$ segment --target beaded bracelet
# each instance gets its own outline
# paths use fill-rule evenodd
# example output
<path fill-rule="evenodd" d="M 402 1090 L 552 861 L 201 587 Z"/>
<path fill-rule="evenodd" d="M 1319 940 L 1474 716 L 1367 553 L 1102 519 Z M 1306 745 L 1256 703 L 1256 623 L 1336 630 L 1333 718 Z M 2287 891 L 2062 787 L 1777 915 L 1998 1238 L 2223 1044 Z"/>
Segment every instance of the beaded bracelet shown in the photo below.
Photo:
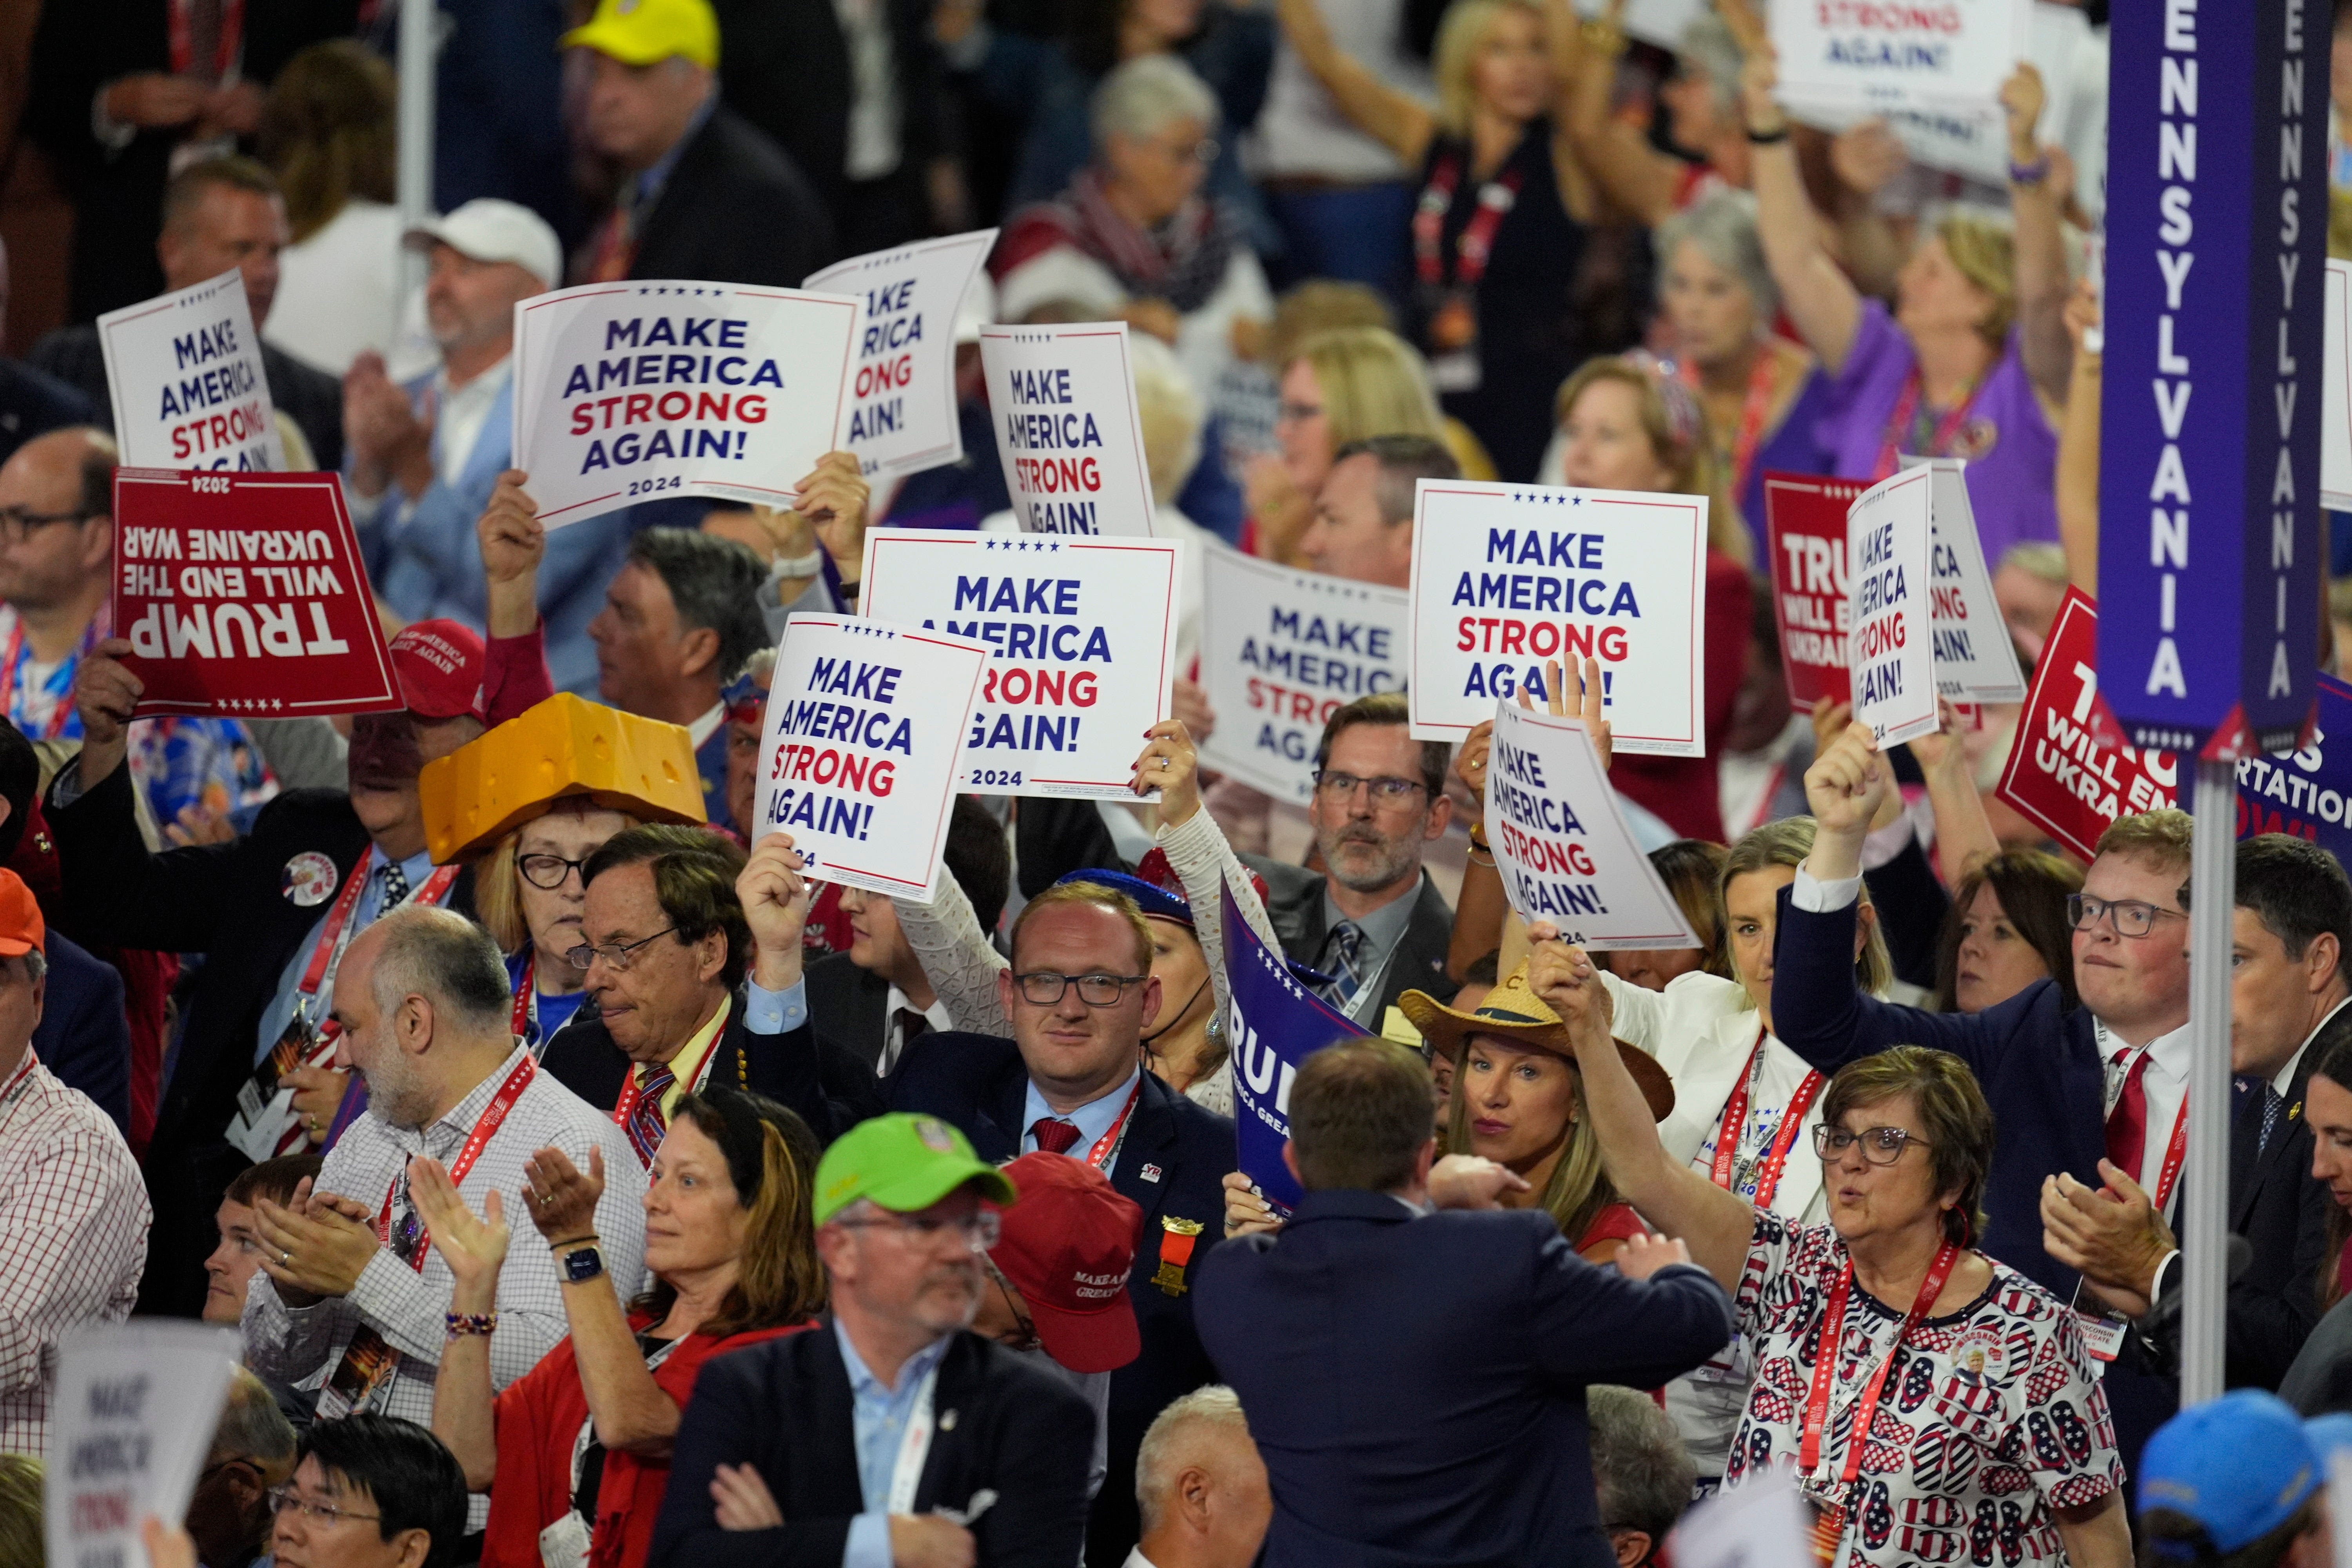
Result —
<path fill-rule="evenodd" d="M 498 1314 L 493 1311 L 486 1314 L 469 1314 L 452 1312 L 446 1314 L 446 1337 L 452 1341 L 470 1335 L 490 1336 L 496 1328 Z"/>

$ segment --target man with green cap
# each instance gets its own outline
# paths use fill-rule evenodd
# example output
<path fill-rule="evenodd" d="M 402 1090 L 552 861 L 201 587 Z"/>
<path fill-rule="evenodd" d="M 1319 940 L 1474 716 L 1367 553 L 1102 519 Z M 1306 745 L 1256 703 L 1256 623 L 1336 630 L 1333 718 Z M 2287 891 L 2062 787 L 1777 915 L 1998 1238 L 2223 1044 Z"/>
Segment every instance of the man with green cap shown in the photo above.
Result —
<path fill-rule="evenodd" d="M 1083 1544 L 1095 1415 L 1072 1386 L 969 1330 L 984 1286 L 982 1255 L 998 1239 L 998 1207 L 1014 1203 L 1017 1190 L 950 1125 L 929 1114 L 894 1113 L 862 1122 L 831 1145 L 815 1173 L 811 1208 L 832 1294 L 828 1318 L 813 1331 L 785 1336 L 709 1364 L 675 1441 L 671 1479 L 648 1558 L 648 1568 L 752 1562 L 839 1564 L 844 1568 L 950 1568 L 1076 1563 Z M 756 1552 L 740 1531 L 767 1532 Z"/>
<path fill-rule="evenodd" d="M 834 256 L 833 225 L 803 174 L 775 142 L 720 102 L 717 74 L 721 39 L 710 0 L 600 0 L 590 21 L 562 37 L 562 47 L 586 54 L 581 132 L 593 152 L 620 164 L 623 174 L 613 210 L 601 221 L 574 269 L 576 283 L 674 279 L 794 287 Z"/>

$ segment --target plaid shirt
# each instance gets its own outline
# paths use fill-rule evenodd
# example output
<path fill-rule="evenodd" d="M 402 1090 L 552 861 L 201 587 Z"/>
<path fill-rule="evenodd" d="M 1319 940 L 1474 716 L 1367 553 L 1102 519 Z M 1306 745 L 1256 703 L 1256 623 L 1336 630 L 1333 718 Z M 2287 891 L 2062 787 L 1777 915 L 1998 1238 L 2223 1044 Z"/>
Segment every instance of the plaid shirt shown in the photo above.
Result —
<path fill-rule="evenodd" d="M 594 1217 L 604 1268 L 625 1301 L 639 1292 L 643 1271 L 645 1172 L 619 1127 L 544 1071 L 536 1072 L 458 1187 L 469 1208 L 480 1215 L 488 1192 L 499 1191 L 515 1234 L 499 1280 L 490 1355 L 493 1384 L 502 1389 L 530 1370 L 568 1331 L 556 1259 L 530 1224 L 523 1192 L 525 1163 L 542 1148 L 557 1147 L 584 1173 L 591 1146 L 602 1149 L 606 1186 Z M 332 1372 L 362 1323 L 373 1328 L 397 1354 L 392 1369 L 370 1392 L 368 1408 L 428 1426 L 454 1281 L 437 1248 L 428 1247 L 420 1271 L 380 1247 L 348 1295 L 289 1310 L 267 1272 L 256 1272 L 242 1320 L 248 1364 L 258 1373 L 301 1384 Z M 355 1199 L 378 1215 L 409 1158 L 420 1153 L 450 1163 L 527 1048 L 520 1046 L 443 1117 L 422 1131 L 396 1127 L 371 1111 L 352 1123 L 326 1156 L 317 1190 Z M 318 1418 L 333 1419 L 352 1412 L 341 1394 L 328 1387 L 320 1394 Z M 484 1500 L 477 1497 L 472 1529 L 479 1527 Z"/>
<path fill-rule="evenodd" d="M 59 1342 L 91 1322 L 121 1322 L 131 1314 L 144 1263 L 152 1213 L 138 1167 L 114 1123 L 88 1097 L 62 1084 L 26 1048 L 21 1064 L 0 1089 L 0 1452 L 45 1455 L 48 1405 Z"/>

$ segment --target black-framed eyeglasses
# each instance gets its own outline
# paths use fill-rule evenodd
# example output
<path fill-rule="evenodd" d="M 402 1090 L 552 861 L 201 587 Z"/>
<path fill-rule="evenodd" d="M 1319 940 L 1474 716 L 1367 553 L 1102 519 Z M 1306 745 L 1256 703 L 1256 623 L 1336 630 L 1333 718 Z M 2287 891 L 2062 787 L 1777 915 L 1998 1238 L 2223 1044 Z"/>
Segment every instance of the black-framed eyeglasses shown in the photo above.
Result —
<path fill-rule="evenodd" d="M 1313 776 L 1318 792 L 1335 800 L 1351 798 L 1360 787 L 1368 787 L 1374 802 L 1385 805 L 1403 805 L 1416 790 L 1426 793 L 1428 786 L 1421 780 L 1391 775 L 1365 778 L 1347 773 L 1317 769 Z"/>
<path fill-rule="evenodd" d="M 674 926 L 653 933 L 634 942 L 594 945 L 583 943 L 566 952 L 565 958 L 575 969 L 586 971 L 597 958 L 601 957 L 608 967 L 617 972 L 627 972 L 635 952 L 663 936 L 675 933 Z"/>
<path fill-rule="evenodd" d="M 1813 1128 L 1812 1142 L 1816 1154 L 1825 1162 L 1840 1159 L 1847 1150 L 1859 1143 L 1869 1164 L 1889 1167 L 1899 1161 L 1906 1146 L 1930 1150 L 1933 1146 L 1903 1127 L 1873 1127 L 1857 1131 L 1822 1122 Z"/>
<path fill-rule="evenodd" d="M 1042 1342 L 1029 1315 L 1024 1310 L 1021 1298 L 992 1258 L 982 1253 L 983 1264 L 995 1285 L 1003 1293 L 1006 1307 L 1013 1317 L 1020 1336 L 1018 1342 L 1008 1342 L 1008 1348 L 1032 1352 L 1042 1348 Z"/>
<path fill-rule="evenodd" d="M 2161 918 L 2187 919 L 2184 912 L 2163 909 L 2141 900 L 2109 900 L 2076 892 L 2067 898 L 2066 913 L 2069 925 L 2074 931 L 2092 931 L 2103 918 L 2109 919 L 2119 937 L 2142 938 L 2148 935 Z"/>
<path fill-rule="evenodd" d="M 573 871 L 580 871 L 584 888 L 584 868 L 587 859 L 573 860 L 551 854 L 537 853 L 520 857 L 517 863 L 519 871 L 527 881 L 541 889 L 552 890 L 560 889 Z"/>
<path fill-rule="evenodd" d="M 1033 1005 L 1048 1006 L 1057 1004 L 1073 983 L 1076 985 L 1081 999 L 1087 1006 L 1103 1007 L 1117 1005 L 1128 985 L 1143 982 L 1149 975 L 1121 975 L 1101 973 L 1072 976 L 1055 972 L 1028 972 L 1013 975 L 1024 998 Z"/>
<path fill-rule="evenodd" d="M 902 1233 L 921 1244 L 930 1244 L 950 1229 L 959 1232 L 971 1251 L 983 1254 L 1001 1239 L 1001 1218 L 994 1210 L 981 1209 L 961 1218 L 922 1214 L 889 1214 L 885 1217 L 835 1221 L 844 1228 L 889 1230 Z"/>
<path fill-rule="evenodd" d="M 82 523 L 100 513 L 82 509 L 46 513 L 36 512 L 19 505 L 0 508 L 0 542 L 11 545 L 21 542 L 27 535 L 40 528 L 60 523 Z"/>
<path fill-rule="evenodd" d="M 362 1513 L 309 1500 L 301 1497 L 293 1484 L 289 1483 L 268 1489 L 266 1493 L 274 1514 L 281 1517 L 290 1511 L 298 1511 L 309 1521 L 331 1524 L 343 1521 L 381 1523 L 381 1513 Z"/>

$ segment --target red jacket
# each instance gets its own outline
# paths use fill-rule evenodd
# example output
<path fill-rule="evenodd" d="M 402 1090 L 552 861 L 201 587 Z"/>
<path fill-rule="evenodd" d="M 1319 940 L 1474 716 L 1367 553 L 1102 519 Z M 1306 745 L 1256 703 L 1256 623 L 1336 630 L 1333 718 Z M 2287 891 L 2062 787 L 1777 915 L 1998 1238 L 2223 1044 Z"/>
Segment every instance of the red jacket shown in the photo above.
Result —
<path fill-rule="evenodd" d="M 589 1409 L 571 1338 L 565 1337 L 533 1369 L 496 1396 L 495 1414 L 498 1467 L 483 1542 L 481 1568 L 541 1568 L 540 1532 L 571 1509 L 572 1457 Z M 643 1568 L 669 1475 L 669 1462 L 607 1449 L 598 1489 L 591 1562 L 594 1568 Z M 699 1333 L 690 1335 L 655 1369 L 655 1382 L 684 1410 L 705 1360 L 809 1327 L 800 1324 L 717 1338 Z M 648 1314 L 631 1312 L 630 1326 L 640 1331 L 652 1322 Z"/>

